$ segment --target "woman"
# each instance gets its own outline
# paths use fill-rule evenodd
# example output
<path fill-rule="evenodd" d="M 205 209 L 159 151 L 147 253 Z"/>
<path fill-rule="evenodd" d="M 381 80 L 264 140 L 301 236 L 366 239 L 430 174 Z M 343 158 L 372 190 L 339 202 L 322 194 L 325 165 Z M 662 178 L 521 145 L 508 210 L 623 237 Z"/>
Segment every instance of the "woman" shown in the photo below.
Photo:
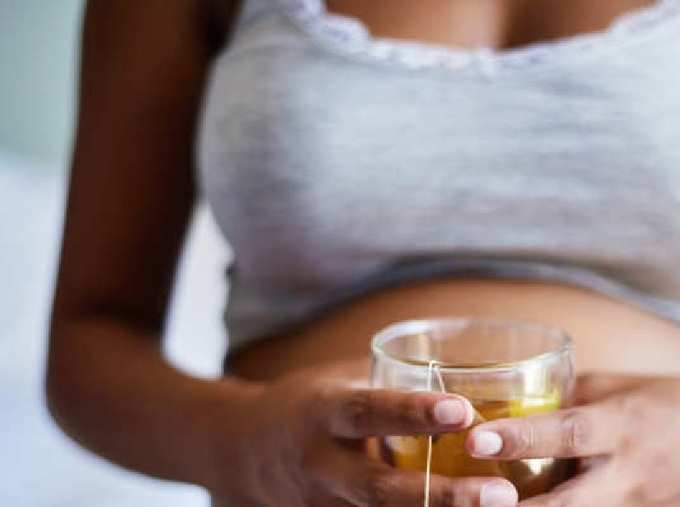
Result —
<path fill-rule="evenodd" d="M 368 390 L 363 384 L 369 336 L 385 324 L 406 318 L 451 314 L 526 320 L 564 328 L 574 337 L 579 373 L 578 406 L 556 414 L 492 423 L 474 429 L 467 444 L 471 454 L 496 459 L 563 456 L 582 458 L 585 472 L 551 493 L 522 502 L 527 506 L 671 506 L 680 503 L 680 432 L 673 423 L 680 400 L 680 274 L 680 189 L 677 135 L 680 106 L 680 9 L 676 0 L 538 1 L 345 0 L 135 1 L 90 0 L 85 23 L 80 113 L 60 274 L 53 316 L 47 388 L 50 409 L 63 429 L 82 444 L 116 463 L 154 476 L 201 485 L 212 493 L 215 506 L 414 506 L 422 503 L 423 476 L 370 461 L 358 449 L 363 436 L 458 431 L 470 421 L 470 403 L 456 396 Z M 231 347 L 224 379 L 201 381 L 174 370 L 160 353 L 164 319 L 177 257 L 200 185 L 236 254 L 228 313 Z M 431 506 L 510 506 L 518 501 L 513 486 L 500 478 L 433 479 Z M 199 154 L 199 172 L 194 172 L 195 147 Z"/>

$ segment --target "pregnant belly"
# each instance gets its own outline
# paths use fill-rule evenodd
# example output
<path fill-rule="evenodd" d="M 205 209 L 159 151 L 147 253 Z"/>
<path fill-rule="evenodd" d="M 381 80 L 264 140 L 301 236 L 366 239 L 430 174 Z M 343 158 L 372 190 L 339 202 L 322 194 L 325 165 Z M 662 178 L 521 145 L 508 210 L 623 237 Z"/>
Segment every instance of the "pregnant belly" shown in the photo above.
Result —
<path fill-rule="evenodd" d="M 238 352 L 229 364 L 235 374 L 254 380 L 270 380 L 293 370 L 334 361 L 368 356 L 371 337 L 380 328 L 399 320 L 446 316 L 490 317 L 531 322 L 562 328 L 573 338 L 577 371 L 609 371 L 648 374 L 680 374 L 680 326 L 627 304 L 584 289 L 561 285 L 530 282 L 487 280 L 441 280 L 424 282 L 393 288 L 369 295 L 337 308 L 318 319 L 292 332 L 250 346 Z"/>

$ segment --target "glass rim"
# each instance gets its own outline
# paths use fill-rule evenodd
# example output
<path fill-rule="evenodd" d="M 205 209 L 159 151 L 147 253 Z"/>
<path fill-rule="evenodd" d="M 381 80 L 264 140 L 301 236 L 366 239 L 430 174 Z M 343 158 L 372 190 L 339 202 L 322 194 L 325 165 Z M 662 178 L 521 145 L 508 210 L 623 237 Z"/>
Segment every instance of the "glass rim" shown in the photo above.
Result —
<path fill-rule="evenodd" d="M 525 369 L 537 363 L 548 362 L 559 359 L 573 350 L 571 337 L 562 329 L 541 324 L 502 319 L 482 317 L 462 317 L 450 316 L 448 317 L 434 317 L 401 321 L 391 324 L 375 333 L 371 342 L 371 347 L 374 359 L 384 360 L 395 363 L 401 367 L 420 370 L 426 370 L 432 364 L 436 365 L 442 373 L 457 374 L 503 373 Z M 437 325 L 444 325 L 457 326 L 462 329 L 472 324 L 478 324 L 536 332 L 556 338 L 557 345 L 554 349 L 519 360 L 492 364 L 488 366 L 460 366 L 440 361 L 407 361 L 387 352 L 384 347 L 389 341 L 401 335 L 422 333 L 433 328 Z"/>

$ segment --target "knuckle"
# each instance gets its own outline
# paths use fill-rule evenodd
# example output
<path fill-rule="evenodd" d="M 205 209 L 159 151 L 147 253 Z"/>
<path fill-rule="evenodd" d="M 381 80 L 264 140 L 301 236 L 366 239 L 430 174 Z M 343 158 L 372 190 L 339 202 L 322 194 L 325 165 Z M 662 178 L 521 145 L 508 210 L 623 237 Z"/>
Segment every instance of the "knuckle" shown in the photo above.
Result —
<path fill-rule="evenodd" d="M 342 406 L 343 418 L 350 432 L 354 432 L 360 430 L 365 427 L 373 415 L 372 402 L 373 397 L 371 393 L 367 391 L 357 391 L 348 397 Z"/>
<path fill-rule="evenodd" d="M 628 419 L 638 420 L 644 417 L 646 414 L 645 400 L 640 397 L 632 395 L 624 395 L 626 396 L 621 396 L 616 400 L 617 404 L 616 408 L 622 412 Z"/>
<path fill-rule="evenodd" d="M 561 454 L 564 456 L 576 456 L 586 449 L 590 441 L 592 432 L 588 418 L 581 412 L 577 410 L 571 410 L 565 412 L 562 416 L 560 422 L 561 446 Z"/>
<path fill-rule="evenodd" d="M 535 447 L 537 443 L 536 430 L 533 423 L 528 420 L 523 421 L 518 421 L 514 432 L 510 440 L 504 442 L 504 448 L 503 453 L 509 456 L 520 456 L 531 452 Z"/>
<path fill-rule="evenodd" d="M 648 410 L 646 406 L 646 400 L 637 396 L 621 396 L 613 401 L 611 408 L 619 414 L 619 420 L 625 420 L 625 425 L 621 424 L 617 429 L 614 440 L 614 444 L 619 451 L 624 452 L 630 452 L 640 444 L 639 435 L 649 431 L 648 423 L 650 422 Z"/>
<path fill-rule="evenodd" d="M 645 399 L 637 396 L 628 395 L 622 396 L 615 400 L 612 408 L 625 418 L 629 434 L 634 435 L 642 431 L 648 419 L 648 412 Z"/>
<path fill-rule="evenodd" d="M 321 388 L 310 389 L 299 408 L 299 411 L 305 414 L 311 414 L 312 416 L 311 421 L 317 429 L 322 426 L 325 426 L 328 421 L 328 417 L 333 415 L 329 413 L 330 403 L 333 396 L 333 392 L 327 389 Z M 311 420 L 307 420 L 308 425 Z"/>
<path fill-rule="evenodd" d="M 416 423 L 425 423 L 429 425 L 435 424 L 434 417 L 430 412 L 427 405 L 409 396 L 404 396 L 396 403 L 396 413 L 400 424 L 406 428 Z"/>

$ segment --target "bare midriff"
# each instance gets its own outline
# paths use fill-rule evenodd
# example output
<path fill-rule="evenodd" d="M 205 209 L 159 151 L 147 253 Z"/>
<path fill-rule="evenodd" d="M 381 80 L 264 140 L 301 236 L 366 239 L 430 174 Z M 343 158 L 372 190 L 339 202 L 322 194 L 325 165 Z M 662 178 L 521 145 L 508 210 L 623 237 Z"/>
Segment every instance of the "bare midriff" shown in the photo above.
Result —
<path fill-rule="evenodd" d="M 387 325 L 402 320 L 447 316 L 489 317 L 542 324 L 563 329 L 573 338 L 577 370 L 625 372 L 644 374 L 680 374 L 680 326 L 675 322 L 662 318 L 623 301 L 619 301 L 589 290 L 563 285 L 524 281 L 446 279 L 405 285 L 371 294 L 340 307 L 294 331 L 251 345 L 237 353 L 230 363 L 234 373 L 256 380 L 270 380 L 297 369 L 336 361 L 369 356 L 371 339 L 375 332 Z"/>

